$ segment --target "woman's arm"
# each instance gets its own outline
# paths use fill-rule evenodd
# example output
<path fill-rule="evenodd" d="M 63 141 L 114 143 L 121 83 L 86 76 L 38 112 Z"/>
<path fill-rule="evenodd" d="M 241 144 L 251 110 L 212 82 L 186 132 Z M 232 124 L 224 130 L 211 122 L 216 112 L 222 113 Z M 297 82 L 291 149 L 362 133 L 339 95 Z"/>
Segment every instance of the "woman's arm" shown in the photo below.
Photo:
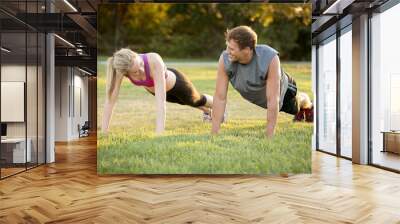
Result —
<path fill-rule="evenodd" d="M 115 87 L 112 93 L 111 94 L 110 99 L 107 95 L 107 93 L 106 92 L 106 97 L 103 114 L 102 125 L 102 131 L 103 133 L 107 133 L 109 128 L 109 124 L 111 119 L 112 114 L 115 103 L 116 103 L 123 77 L 119 77 L 115 82 Z"/>
<path fill-rule="evenodd" d="M 164 131 L 165 127 L 166 111 L 166 83 L 165 76 L 166 68 L 164 63 L 161 57 L 156 53 L 152 53 L 148 55 L 151 57 L 150 64 L 151 70 L 153 71 L 154 89 L 155 87 L 156 106 L 157 111 L 156 120 L 156 134 L 160 134 Z"/>

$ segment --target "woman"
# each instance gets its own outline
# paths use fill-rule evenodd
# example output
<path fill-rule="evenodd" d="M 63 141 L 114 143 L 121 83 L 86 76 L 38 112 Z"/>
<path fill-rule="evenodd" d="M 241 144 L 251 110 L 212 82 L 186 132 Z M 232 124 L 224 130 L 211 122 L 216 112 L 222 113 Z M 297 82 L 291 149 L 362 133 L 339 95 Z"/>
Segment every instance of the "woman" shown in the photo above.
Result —
<path fill-rule="evenodd" d="M 157 109 L 156 118 L 156 134 L 162 133 L 165 128 L 166 101 L 194 107 L 203 111 L 205 120 L 211 120 L 211 109 L 213 100 L 212 96 L 199 93 L 188 78 L 182 73 L 174 69 L 166 67 L 161 57 L 156 53 L 138 54 L 129 49 L 124 48 L 114 53 L 113 57 L 108 58 L 107 65 L 106 98 L 103 116 L 102 130 L 105 134 L 108 130 L 113 108 L 116 103 L 122 81 L 124 77 L 128 78 L 134 85 L 142 86 L 149 92 L 155 96 Z"/>

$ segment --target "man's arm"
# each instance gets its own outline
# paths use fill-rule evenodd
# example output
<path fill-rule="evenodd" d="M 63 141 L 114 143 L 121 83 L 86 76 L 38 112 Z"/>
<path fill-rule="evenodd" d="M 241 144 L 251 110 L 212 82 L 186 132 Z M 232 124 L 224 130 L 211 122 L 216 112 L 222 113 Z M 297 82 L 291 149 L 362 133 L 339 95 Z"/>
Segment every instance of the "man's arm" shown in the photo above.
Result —
<path fill-rule="evenodd" d="M 221 55 L 219 60 L 218 67 L 216 85 L 215 93 L 213 98 L 212 115 L 212 134 L 217 134 L 219 131 L 221 123 L 223 119 L 224 114 L 227 100 L 228 82 L 228 77 L 225 71 L 223 59 L 223 56 Z"/>
<path fill-rule="evenodd" d="M 280 60 L 277 54 L 272 60 L 269 66 L 267 79 L 266 84 L 267 111 L 267 117 L 266 136 L 271 138 L 274 134 L 275 128 L 277 121 L 279 111 L 280 91 L 280 79 L 281 75 L 280 68 Z"/>

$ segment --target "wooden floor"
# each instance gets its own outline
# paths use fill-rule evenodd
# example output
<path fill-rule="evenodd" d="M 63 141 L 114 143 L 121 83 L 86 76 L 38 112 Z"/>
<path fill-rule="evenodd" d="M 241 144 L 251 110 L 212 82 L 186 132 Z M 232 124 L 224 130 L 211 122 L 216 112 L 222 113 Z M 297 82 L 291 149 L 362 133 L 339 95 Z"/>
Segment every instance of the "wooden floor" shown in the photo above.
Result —
<path fill-rule="evenodd" d="M 3 168 L 5 167 L 1 168 L 1 177 L 3 178 L 17 173 L 25 171 L 26 169 L 25 167 L 21 168 Z"/>
<path fill-rule="evenodd" d="M 391 168 L 396 170 L 400 170 L 400 155 L 395 153 L 387 152 L 375 151 L 373 156 L 373 160 L 374 164 L 375 164 Z"/>
<path fill-rule="evenodd" d="M 368 166 L 351 165 L 351 162 L 318 152 L 313 153 L 313 175 L 273 176 L 264 177 L 258 176 L 117 176 L 99 177 L 96 173 L 96 141 L 93 137 L 68 144 L 57 144 L 56 163 L 39 167 L 21 174 L 0 181 L 0 223 L 178 223 L 374 223 L 400 223 L 400 175 Z"/>
<path fill-rule="evenodd" d="M 18 173 L 26 171 L 28 169 L 32 169 L 38 166 L 37 165 L 35 162 L 35 164 L 31 163 L 27 163 L 27 167 L 25 167 L 25 164 L 18 164 L 17 167 L 9 167 L 11 166 L 3 167 L 1 169 L 1 178 L 5 178 L 12 175 L 18 174 Z"/>

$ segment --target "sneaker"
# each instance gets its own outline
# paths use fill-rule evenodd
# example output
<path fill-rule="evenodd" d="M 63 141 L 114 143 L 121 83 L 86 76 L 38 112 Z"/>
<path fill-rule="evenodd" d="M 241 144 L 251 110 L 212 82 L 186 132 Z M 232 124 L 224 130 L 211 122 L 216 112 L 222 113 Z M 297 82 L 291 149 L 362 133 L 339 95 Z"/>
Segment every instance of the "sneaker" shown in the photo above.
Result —
<path fill-rule="evenodd" d="M 314 119 L 313 112 L 313 105 L 311 108 L 305 109 L 304 108 L 305 120 L 307 122 L 313 122 L 313 117 Z"/>
<path fill-rule="evenodd" d="M 221 124 L 222 123 L 226 123 L 227 121 L 227 119 L 228 115 L 227 110 L 225 110 Z"/>
<path fill-rule="evenodd" d="M 203 112 L 203 122 L 211 122 L 212 120 L 212 118 L 211 113 Z"/>
<path fill-rule="evenodd" d="M 304 109 L 300 109 L 300 111 L 294 116 L 293 120 L 294 122 L 299 121 L 303 121 L 305 116 L 304 117 L 305 113 Z"/>
<path fill-rule="evenodd" d="M 203 122 L 211 122 L 212 120 L 212 114 L 211 116 L 212 111 L 211 113 L 203 112 Z M 221 124 L 222 123 L 223 123 L 227 121 L 228 114 L 226 110 L 225 110 Z"/>

